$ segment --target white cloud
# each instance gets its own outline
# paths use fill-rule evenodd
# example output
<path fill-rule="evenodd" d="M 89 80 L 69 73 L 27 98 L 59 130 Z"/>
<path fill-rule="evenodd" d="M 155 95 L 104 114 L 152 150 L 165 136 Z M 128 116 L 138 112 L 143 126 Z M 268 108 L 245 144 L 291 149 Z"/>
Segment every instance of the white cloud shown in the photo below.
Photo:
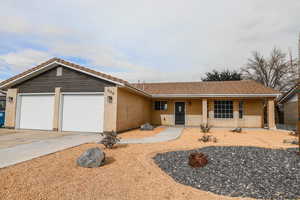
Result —
<path fill-rule="evenodd" d="M 77 57 L 88 60 L 92 66 L 100 66 L 118 68 L 130 70 L 135 70 L 140 68 L 142 66 L 137 66 L 133 64 L 126 60 L 126 56 L 122 54 L 113 48 L 99 45 L 90 44 L 83 42 L 79 42 L 75 44 L 69 43 L 62 41 L 55 41 L 48 45 L 48 46 L 53 54 L 68 56 Z"/>
<path fill-rule="evenodd" d="M 0 55 L 0 60 L 3 65 L 14 66 L 10 68 L 14 70 L 17 72 L 19 72 L 21 71 L 29 68 L 32 67 L 37 64 L 45 61 L 49 59 L 51 56 L 45 52 L 35 50 L 31 49 L 26 49 L 16 52 L 11 52 L 6 54 Z"/>
<path fill-rule="evenodd" d="M 91 67 L 104 69 L 108 73 L 112 73 L 130 81 L 144 80 L 149 81 L 180 81 L 199 80 L 203 73 L 213 69 L 234 68 L 236 69 L 244 65 L 253 50 L 258 50 L 265 54 L 276 45 L 286 51 L 290 47 L 296 55 L 297 43 L 297 31 L 300 31 L 298 19 L 300 18 L 300 0 L 291 0 L 285 3 L 281 0 L 245 0 L 241 1 L 229 0 L 192 0 L 188 1 L 176 0 L 153 1 L 143 0 L 114 0 L 110 1 L 98 0 L 64 0 L 42 1 L 29 0 L 25 1 L 5 0 L 1 2 L 0 25 L 0 33 L 7 34 L 19 39 L 24 38 L 26 45 L 18 43 L 11 39 L 12 46 L 19 46 L 17 51 L 0 54 L 0 59 L 4 56 L 11 68 L 18 72 L 29 65 L 27 63 L 38 64 L 42 59 L 52 55 L 61 56 L 78 57 L 88 60 Z M 34 50 L 34 46 L 42 46 L 44 50 Z M 29 48 L 32 52 L 26 52 Z"/>

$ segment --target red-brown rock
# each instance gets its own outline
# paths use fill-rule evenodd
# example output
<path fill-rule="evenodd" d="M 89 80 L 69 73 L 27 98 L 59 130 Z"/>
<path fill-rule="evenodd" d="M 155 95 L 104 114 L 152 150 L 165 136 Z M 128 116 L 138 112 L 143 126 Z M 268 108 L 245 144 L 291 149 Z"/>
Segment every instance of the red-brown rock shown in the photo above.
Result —
<path fill-rule="evenodd" d="M 202 153 L 191 153 L 189 156 L 189 163 L 188 163 L 191 167 L 196 168 L 205 166 L 208 163 L 207 156 Z"/>

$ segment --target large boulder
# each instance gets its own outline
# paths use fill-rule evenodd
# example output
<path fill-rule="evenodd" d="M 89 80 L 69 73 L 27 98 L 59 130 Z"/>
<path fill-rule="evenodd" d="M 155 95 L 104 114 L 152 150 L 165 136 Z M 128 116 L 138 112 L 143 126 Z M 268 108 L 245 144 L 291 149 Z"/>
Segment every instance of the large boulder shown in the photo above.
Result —
<path fill-rule="evenodd" d="M 105 159 L 105 154 L 100 148 L 96 147 L 97 148 L 91 148 L 89 149 L 80 156 L 77 160 L 77 164 L 82 167 L 89 168 L 95 168 L 100 166 L 104 163 Z"/>
<path fill-rule="evenodd" d="M 146 123 L 140 126 L 140 130 L 153 130 L 154 128 L 150 123 Z"/>

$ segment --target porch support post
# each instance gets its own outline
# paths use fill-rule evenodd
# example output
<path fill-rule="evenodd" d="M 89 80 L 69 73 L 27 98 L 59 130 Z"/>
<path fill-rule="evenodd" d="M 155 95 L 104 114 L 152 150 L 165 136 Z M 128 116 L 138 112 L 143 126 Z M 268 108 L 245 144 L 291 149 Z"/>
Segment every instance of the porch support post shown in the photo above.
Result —
<path fill-rule="evenodd" d="M 53 131 L 57 131 L 60 130 L 59 119 L 60 102 L 61 90 L 62 89 L 58 87 L 56 88 L 55 88 L 54 105 L 53 123 Z"/>
<path fill-rule="evenodd" d="M 233 116 L 235 127 L 236 128 L 238 128 L 239 124 L 238 125 L 239 115 L 239 101 L 233 101 Z"/>
<path fill-rule="evenodd" d="M 208 124 L 207 113 L 208 108 L 207 107 L 207 99 L 202 99 L 202 121 L 203 125 L 207 125 Z"/>
<path fill-rule="evenodd" d="M 6 101 L 5 118 L 5 126 L 6 128 L 10 128 L 14 129 L 16 125 L 16 119 L 17 105 L 17 101 L 18 89 L 8 89 L 6 96 Z"/>
<path fill-rule="evenodd" d="M 271 129 L 276 129 L 275 120 L 275 112 L 274 99 L 268 99 L 267 109 L 268 119 L 268 128 Z"/>
<path fill-rule="evenodd" d="M 214 119 L 214 101 L 212 101 L 208 103 L 208 108 L 209 112 L 208 110 L 209 115 L 208 113 L 209 119 Z"/>

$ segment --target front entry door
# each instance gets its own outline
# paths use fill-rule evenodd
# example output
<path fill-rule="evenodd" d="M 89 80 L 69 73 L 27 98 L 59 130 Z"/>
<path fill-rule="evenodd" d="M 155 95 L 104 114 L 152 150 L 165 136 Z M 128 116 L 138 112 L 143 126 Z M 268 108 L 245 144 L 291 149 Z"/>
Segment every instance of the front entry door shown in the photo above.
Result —
<path fill-rule="evenodd" d="M 184 125 L 185 123 L 185 103 L 183 102 L 175 102 L 175 124 L 178 125 L 176 124 L 180 125 Z"/>

